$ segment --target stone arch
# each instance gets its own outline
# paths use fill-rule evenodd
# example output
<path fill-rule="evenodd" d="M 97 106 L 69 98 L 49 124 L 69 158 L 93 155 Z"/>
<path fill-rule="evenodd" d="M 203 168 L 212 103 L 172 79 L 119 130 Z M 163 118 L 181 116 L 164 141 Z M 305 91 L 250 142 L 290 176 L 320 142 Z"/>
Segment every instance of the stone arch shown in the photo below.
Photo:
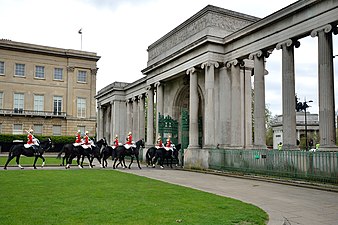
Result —
<path fill-rule="evenodd" d="M 179 135 L 179 141 L 180 143 L 181 133 L 181 128 L 182 124 L 181 117 L 182 110 L 183 108 L 189 110 L 189 106 L 190 86 L 188 85 L 182 85 L 177 91 L 173 100 L 173 116 L 177 121 L 178 119 L 179 132 L 178 137 Z M 198 112 L 198 116 L 202 118 L 202 127 L 204 127 L 204 99 L 203 92 L 199 85 L 198 86 L 198 97 L 199 101 Z M 201 132 L 201 135 L 203 135 L 203 132 Z"/>

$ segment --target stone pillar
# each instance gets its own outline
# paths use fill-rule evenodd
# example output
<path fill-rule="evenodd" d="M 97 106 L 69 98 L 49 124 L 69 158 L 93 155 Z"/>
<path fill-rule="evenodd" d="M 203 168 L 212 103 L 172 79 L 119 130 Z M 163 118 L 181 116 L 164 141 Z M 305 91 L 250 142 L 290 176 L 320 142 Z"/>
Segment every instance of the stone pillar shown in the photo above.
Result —
<path fill-rule="evenodd" d="M 139 104 L 139 111 L 138 109 L 139 115 L 139 139 L 144 139 L 145 137 L 145 102 L 144 95 L 142 94 L 138 96 Z"/>
<path fill-rule="evenodd" d="M 74 77 L 76 77 L 76 74 L 74 73 L 75 69 L 75 67 L 71 66 L 67 66 L 67 89 L 66 110 L 67 115 L 74 115 L 73 111 L 74 105 L 72 102 L 73 102 L 74 96 Z"/>
<path fill-rule="evenodd" d="M 244 96 L 244 122 L 243 120 L 244 125 L 244 129 L 243 133 L 245 137 L 244 140 L 244 144 L 245 148 L 251 148 L 253 147 L 253 143 L 252 138 L 253 140 L 252 127 L 252 90 L 251 73 L 251 69 L 249 69 L 243 61 L 244 66 L 243 64 L 244 88 L 243 92 Z"/>
<path fill-rule="evenodd" d="M 126 101 L 127 107 L 126 105 L 127 109 L 127 132 L 126 134 L 122 134 L 126 136 L 123 136 L 123 138 L 126 138 L 127 136 L 127 133 L 130 132 L 132 131 L 132 106 L 131 99 L 129 99 Z"/>
<path fill-rule="evenodd" d="M 243 134 L 242 133 L 242 125 L 241 118 L 242 120 L 241 98 L 240 76 L 240 69 L 238 60 L 234 60 L 226 63 L 226 67 L 231 69 L 231 123 L 231 147 L 237 148 L 241 148 L 243 147 L 242 138 Z"/>
<path fill-rule="evenodd" d="M 265 89 L 264 70 L 265 72 L 264 63 L 264 59 L 263 52 L 260 50 L 256 52 L 249 55 L 249 59 L 254 61 L 254 123 L 254 147 L 260 149 L 267 149 L 266 142 L 266 135 L 265 112 Z"/>
<path fill-rule="evenodd" d="M 312 37 L 318 36 L 318 72 L 319 90 L 318 88 L 319 96 L 319 118 L 320 148 L 323 150 L 335 150 L 331 148 L 338 148 L 335 144 L 336 135 L 335 124 L 335 116 L 334 83 L 333 60 L 333 54 L 332 31 L 332 26 L 328 24 L 328 25 L 319 28 L 312 31 L 311 34 Z"/>
<path fill-rule="evenodd" d="M 156 94 L 157 98 L 156 100 L 157 112 L 156 119 L 156 137 L 159 133 L 159 129 L 158 124 L 159 118 L 159 114 L 163 115 L 164 104 L 163 93 L 163 84 L 161 82 L 157 82 L 155 85 L 157 89 L 156 90 Z"/>
<path fill-rule="evenodd" d="M 99 103 L 97 108 L 98 112 L 97 121 L 97 138 L 98 140 L 102 138 L 103 138 L 103 112 L 101 104 Z"/>
<path fill-rule="evenodd" d="M 188 148 L 198 148 L 198 108 L 199 104 L 198 91 L 198 84 L 197 73 L 196 69 L 193 67 L 186 71 L 186 74 L 189 75 L 190 79 L 190 84 L 189 91 L 190 89 L 189 98 L 189 144 Z"/>
<path fill-rule="evenodd" d="M 220 140 L 220 147 L 224 148 L 230 145 L 231 139 L 231 87 L 231 70 L 224 66 L 220 68 L 219 73 L 219 95 L 220 103 L 219 107 L 220 115 L 220 135 L 221 133 Z"/>
<path fill-rule="evenodd" d="M 205 67 L 205 119 L 204 140 L 205 146 L 206 148 L 210 148 L 214 146 L 215 144 L 215 116 L 214 95 L 214 90 L 215 68 L 216 68 L 220 67 L 218 63 L 213 61 L 209 61 L 202 64 L 201 67 L 203 70 Z"/>
<path fill-rule="evenodd" d="M 137 96 L 136 96 L 132 98 L 133 103 L 132 124 L 132 129 L 133 137 L 134 141 L 139 139 L 139 123 L 138 116 L 139 118 L 138 109 L 138 101 Z"/>
<path fill-rule="evenodd" d="M 294 57 L 294 45 L 293 40 L 289 39 L 284 42 L 278 43 L 276 47 L 277 50 L 282 49 L 282 94 L 283 128 L 283 149 L 297 149 L 296 142 L 296 116 L 295 105 L 296 107 L 295 98 L 295 80 Z"/>
<path fill-rule="evenodd" d="M 147 138 L 146 142 L 147 146 L 152 146 L 154 143 L 154 104 L 154 94 L 152 86 L 148 86 L 147 89 L 148 104 L 147 111 Z"/>
<path fill-rule="evenodd" d="M 110 104 L 111 109 L 110 124 L 110 136 L 108 144 L 111 143 L 109 144 L 113 144 L 113 141 L 115 136 L 114 131 L 115 133 L 114 126 L 115 128 L 114 119 L 114 115 L 115 111 L 114 113 L 115 108 L 114 105 L 114 101 L 111 101 Z"/>

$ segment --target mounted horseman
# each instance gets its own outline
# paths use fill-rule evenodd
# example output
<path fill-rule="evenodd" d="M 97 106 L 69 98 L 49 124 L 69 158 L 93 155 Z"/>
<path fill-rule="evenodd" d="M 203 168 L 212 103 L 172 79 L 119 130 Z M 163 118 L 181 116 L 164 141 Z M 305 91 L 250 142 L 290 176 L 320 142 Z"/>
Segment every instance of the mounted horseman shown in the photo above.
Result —
<path fill-rule="evenodd" d="M 17 143 L 14 143 L 9 151 L 8 159 L 7 160 L 5 164 L 4 169 L 7 169 L 7 165 L 9 164 L 12 159 L 16 157 L 16 161 L 19 168 L 23 169 L 23 168 L 20 164 L 20 156 L 23 155 L 29 157 L 35 157 L 33 165 L 34 169 L 38 169 L 36 167 L 36 163 L 38 158 L 41 158 L 43 162 L 42 167 L 45 165 L 45 159 L 43 156 L 44 152 L 47 151 L 53 147 L 52 140 L 49 138 L 46 140 L 40 142 L 37 138 L 34 137 L 32 128 L 27 131 L 26 129 L 27 134 L 28 132 L 27 139 L 27 143 L 25 144 L 21 142 Z"/>

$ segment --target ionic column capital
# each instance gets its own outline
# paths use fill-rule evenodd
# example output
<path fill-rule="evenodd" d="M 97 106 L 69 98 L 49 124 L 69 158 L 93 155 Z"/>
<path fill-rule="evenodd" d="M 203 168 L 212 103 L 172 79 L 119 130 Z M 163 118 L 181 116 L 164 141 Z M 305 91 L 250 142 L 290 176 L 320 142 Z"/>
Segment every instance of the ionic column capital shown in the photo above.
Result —
<path fill-rule="evenodd" d="M 255 52 L 250 54 L 248 58 L 251 60 L 253 60 L 256 56 L 258 58 L 262 57 L 263 53 L 261 50 L 259 50 Z"/>
<path fill-rule="evenodd" d="M 95 68 L 91 69 L 91 75 L 97 75 L 97 72 L 99 68 Z"/>
<path fill-rule="evenodd" d="M 67 67 L 67 71 L 70 72 L 74 72 L 75 68 L 76 67 L 68 66 Z"/>
<path fill-rule="evenodd" d="M 135 102 L 137 102 L 138 99 L 137 96 L 133 96 L 135 97 L 132 97 L 132 101 Z"/>
<path fill-rule="evenodd" d="M 130 98 L 126 100 L 127 105 L 128 103 L 132 102 L 132 99 Z"/>
<path fill-rule="evenodd" d="M 154 84 L 155 87 L 158 87 L 164 84 L 159 81 Z"/>
<path fill-rule="evenodd" d="M 196 72 L 196 71 L 195 67 L 191 67 L 193 68 L 189 68 L 186 72 L 187 75 L 190 75 Z"/>
<path fill-rule="evenodd" d="M 205 62 L 201 64 L 201 68 L 204 69 L 204 68 L 214 66 L 216 68 L 220 67 L 219 66 L 219 63 L 215 61 L 210 61 L 212 60 Z"/>
<path fill-rule="evenodd" d="M 146 87 L 146 91 L 149 91 L 153 89 L 152 86 L 153 85 L 150 85 Z"/>
<path fill-rule="evenodd" d="M 283 46 L 288 47 L 292 46 L 293 41 L 291 39 L 287 39 L 287 40 L 281 42 L 276 45 L 276 49 L 278 50 L 282 49 Z"/>
<path fill-rule="evenodd" d="M 312 37 L 316 37 L 320 31 L 322 31 L 326 33 L 328 33 L 332 30 L 332 26 L 331 24 L 327 24 L 327 25 L 317 28 L 313 30 L 312 29 L 311 36 Z"/>
<path fill-rule="evenodd" d="M 144 98 L 144 94 L 140 94 L 139 96 L 138 94 L 138 99 L 139 101 Z"/>
<path fill-rule="evenodd" d="M 230 68 L 232 67 L 230 66 L 235 66 L 239 65 L 239 60 L 235 59 L 234 60 L 228 61 L 225 63 L 225 67 Z"/>

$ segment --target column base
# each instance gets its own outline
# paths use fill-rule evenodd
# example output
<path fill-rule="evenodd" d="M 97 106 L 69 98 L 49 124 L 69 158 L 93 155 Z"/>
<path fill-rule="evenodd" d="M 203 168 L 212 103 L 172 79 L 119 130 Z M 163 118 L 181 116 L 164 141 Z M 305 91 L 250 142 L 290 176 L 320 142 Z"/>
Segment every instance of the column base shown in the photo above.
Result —
<path fill-rule="evenodd" d="M 184 168 L 199 169 L 207 169 L 209 165 L 208 163 L 209 159 L 209 149 L 205 150 L 206 149 L 202 149 L 197 146 L 189 146 L 188 148 L 184 150 Z"/>

